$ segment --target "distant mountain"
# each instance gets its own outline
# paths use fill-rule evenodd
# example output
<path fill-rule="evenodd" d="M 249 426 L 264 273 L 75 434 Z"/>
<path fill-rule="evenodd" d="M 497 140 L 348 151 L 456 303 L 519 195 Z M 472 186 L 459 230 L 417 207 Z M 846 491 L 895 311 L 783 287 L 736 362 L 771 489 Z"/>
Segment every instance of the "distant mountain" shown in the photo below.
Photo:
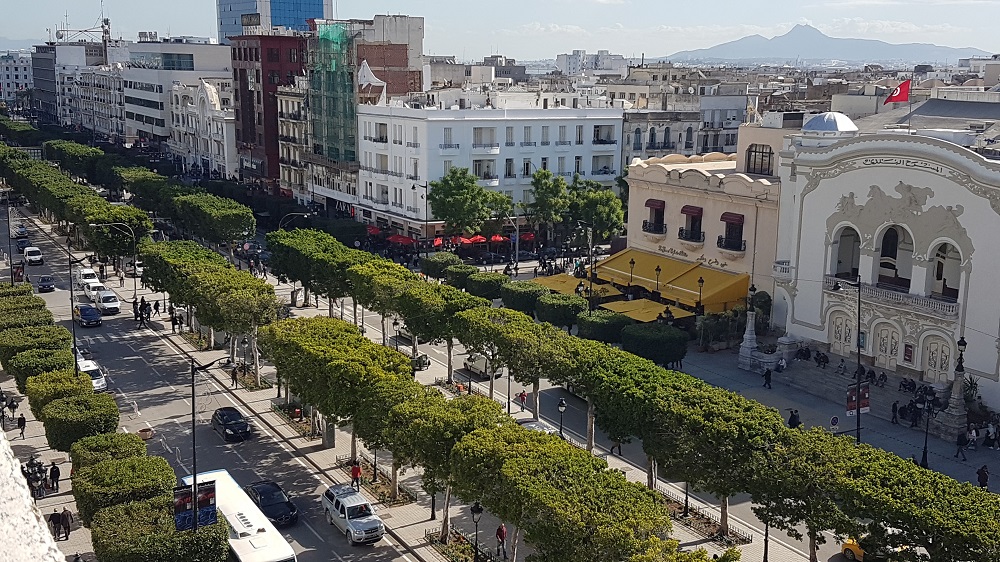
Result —
<path fill-rule="evenodd" d="M 955 62 L 959 58 L 974 56 L 989 56 L 993 54 L 973 47 L 955 48 L 922 43 L 893 44 L 878 40 L 829 37 L 814 27 L 799 24 L 783 35 L 768 39 L 759 35 L 753 35 L 707 48 L 677 52 L 665 58 L 674 62 L 765 62 L 820 61 L 932 63 Z"/>

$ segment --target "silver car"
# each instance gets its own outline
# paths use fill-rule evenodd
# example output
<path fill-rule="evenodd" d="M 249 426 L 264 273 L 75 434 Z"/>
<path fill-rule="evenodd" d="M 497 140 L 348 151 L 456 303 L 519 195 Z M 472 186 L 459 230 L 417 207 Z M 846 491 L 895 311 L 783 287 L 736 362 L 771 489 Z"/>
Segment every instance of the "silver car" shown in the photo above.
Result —
<path fill-rule="evenodd" d="M 380 540 L 385 533 L 385 526 L 381 519 L 375 515 L 375 508 L 363 495 L 347 484 L 340 484 L 329 487 L 322 496 L 322 502 L 327 521 L 338 528 L 345 535 L 350 545 L 369 543 L 374 543 Z"/>

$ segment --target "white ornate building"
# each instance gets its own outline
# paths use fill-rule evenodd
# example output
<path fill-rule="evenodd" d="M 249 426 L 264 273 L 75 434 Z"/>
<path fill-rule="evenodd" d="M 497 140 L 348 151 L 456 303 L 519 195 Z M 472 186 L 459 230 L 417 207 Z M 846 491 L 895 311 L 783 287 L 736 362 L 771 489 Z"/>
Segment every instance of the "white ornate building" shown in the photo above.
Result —
<path fill-rule="evenodd" d="M 235 139 L 235 117 L 232 99 L 233 95 L 232 81 L 227 79 L 202 79 L 197 85 L 175 84 L 170 91 L 170 108 L 171 132 L 167 143 L 171 153 L 180 158 L 184 171 L 202 174 L 208 174 L 222 178 L 239 177 L 239 159 Z"/>
<path fill-rule="evenodd" d="M 780 157 L 780 202 L 777 259 L 773 271 L 777 285 L 774 315 L 785 315 L 788 334 L 828 344 L 832 353 L 849 356 L 857 351 L 859 297 L 855 280 L 860 280 L 860 341 L 864 364 L 934 384 L 954 381 L 959 338 L 968 342 L 964 364 L 966 373 L 983 378 L 979 390 L 988 406 L 1000 406 L 1000 336 L 1000 300 L 995 293 L 1000 272 L 1000 245 L 995 242 L 1000 226 L 1000 161 L 989 159 L 961 145 L 961 130 L 933 129 L 859 134 L 857 127 L 842 113 L 825 113 L 807 121 L 800 134 L 787 136 Z"/>

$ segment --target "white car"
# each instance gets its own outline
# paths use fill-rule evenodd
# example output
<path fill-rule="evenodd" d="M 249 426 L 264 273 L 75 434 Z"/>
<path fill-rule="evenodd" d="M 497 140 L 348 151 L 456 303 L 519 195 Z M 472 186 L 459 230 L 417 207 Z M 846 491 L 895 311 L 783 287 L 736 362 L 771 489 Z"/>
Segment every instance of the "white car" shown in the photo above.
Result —
<path fill-rule="evenodd" d="M 113 291 L 106 290 L 98 292 L 96 298 L 94 299 L 95 307 L 104 315 L 111 315 L 118 314 L 121 309 L 121 304 L 117 296 Z"/>
<path fill-rule="evenodd" d="M 24 258 L 27 265 L 43 265 L 44 261 L 41 250 L 38 247 L 30 246 L 24 249 Z"/>
<path fill-rule="evenodd" d="M 463 365 L 464 369 L 481 378 L 487 378 L 487 359 L 480 355 L 471 353 L 463 360 Z M 494 369 L 494 378 L 497 379 L 502 376 L 502 369 Z"/>
<path fill-rule="evenodd" d="M 125 274 L 130 277 L 141 277 L 143 273 L 143 265 L 142 261 L 138 261 L 134 263 L 132 262 L 127 263 L 125 267 Z"/>
<path fill-rule="evenodd" d="M 108 381 L 107 380 L 107 374 L 104 368 L 95 361 L 91 360 L 78 361 L 77 365 L 80 373 L 86 373 L 91 379 L 93 386 L 95 392 L 101 392 L 107 390 Z"/>
<path fill-rule="evenodd" d="M 99 280 L 97 273 L 92 269 L 88 268 L 80 268 L 74 272 L 73 278 L 73 282 L 78 288 L 83 288 L 88 284 L 94 282 L 98 282 Z"/>
<path fill-rule="evenodd" d="M 84 293 L 90 302 L 97 302 L 98 295 L 102 292 L 108 292 L 109 290 L 103 283 L 96 281 L 87 283 L 84 287 Z"/>

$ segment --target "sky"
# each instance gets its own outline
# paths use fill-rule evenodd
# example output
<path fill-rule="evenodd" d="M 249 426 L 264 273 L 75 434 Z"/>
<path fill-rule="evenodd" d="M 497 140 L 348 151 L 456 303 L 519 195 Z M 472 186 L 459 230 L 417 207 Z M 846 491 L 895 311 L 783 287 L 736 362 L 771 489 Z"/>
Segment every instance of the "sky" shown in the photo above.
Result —
<path fill-rule="evenodd" d="M 650 0 L 504 0 L 489 2 L 462 0 L 335 0 L 339 18 L 370 18 L 375 14 L 402 14 L 425 17 L 424 54 L 455 55 L 461 60 L 474 60 L 496 53 L 523 60 L 549 59 L 577 48 L 592 52 L 603 49 L 628 56 L 660 57 L 682 50 L 707 47 L 754 33 L 769 37 L 785 33 L 796 24 L 810 24 L 830 36 L 878 39 L 893 43 L 921 42 L 956 47 L 974 47 L 993 52 L 1000 50 L 1000 40 L 988 22 L 1000 20 L 1000 0 L 771 0 L 764 2 L 725 0 L 705 2 Z M 215 0 L 103 0 L 105 14 L 112 19 L 113 36 L 134 40 L 138 31 L 156 31 L 161 35 L 216 36 Z M 46 29 L 58 26 L 68 11 L 70 29 L 86 29 L 98 24 L 102 0 L 0 0 L 0 46 L 4 40 L 46 40 Z"/>

